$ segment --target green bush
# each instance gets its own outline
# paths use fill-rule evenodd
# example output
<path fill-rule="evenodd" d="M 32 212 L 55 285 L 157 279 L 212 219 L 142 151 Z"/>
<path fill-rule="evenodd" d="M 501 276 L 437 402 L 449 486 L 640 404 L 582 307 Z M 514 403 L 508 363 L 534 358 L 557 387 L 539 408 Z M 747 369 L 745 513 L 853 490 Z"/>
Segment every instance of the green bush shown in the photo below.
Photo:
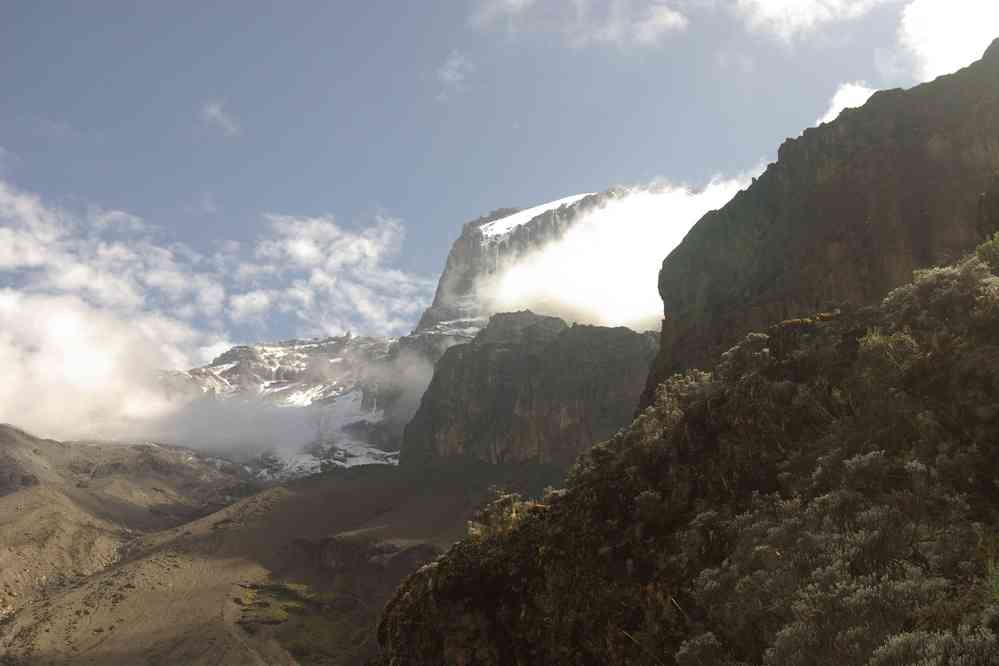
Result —
<path fill-rule="evenodd" d="M 977 257 L 994 273 L 999 274 L 999 231 L 993 237 L 977 247 L 976 253 Z"/>

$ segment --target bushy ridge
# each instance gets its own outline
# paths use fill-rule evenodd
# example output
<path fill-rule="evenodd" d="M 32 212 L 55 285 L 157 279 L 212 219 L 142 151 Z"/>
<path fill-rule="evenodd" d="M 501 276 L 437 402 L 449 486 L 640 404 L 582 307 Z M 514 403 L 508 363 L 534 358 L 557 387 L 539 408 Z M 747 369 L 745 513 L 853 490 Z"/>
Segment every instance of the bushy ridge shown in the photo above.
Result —
<path fill-rule="evenodd" d="M 407 580 L 387 607 L 379 631 L 383 665 L 636 664 L 692 666 L 714 664 L 865 664 L 870 666 L 999 664 L 999 276 L 999 235 L 959 264 L 917 272 L 913 283 L 893 291 L 880 306 L 787 321 L 747 337 L 722 357 L 712 371 L 674 375 L 660 386 L 655 401 L 629 428 L 582 456 L 561 489 L 534 503 L 507 496 L 482 514 L 472 536 Z"/>

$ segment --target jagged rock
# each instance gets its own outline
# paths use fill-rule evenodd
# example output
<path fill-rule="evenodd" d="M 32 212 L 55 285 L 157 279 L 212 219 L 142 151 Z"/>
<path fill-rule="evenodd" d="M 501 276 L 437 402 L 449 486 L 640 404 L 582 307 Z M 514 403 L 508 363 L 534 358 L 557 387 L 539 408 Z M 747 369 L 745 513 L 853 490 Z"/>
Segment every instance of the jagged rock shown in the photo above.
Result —
<path fill-rule="evenodd" d="M 655 387 L 673 372 L 704 365 L 750 331 L 765 327 L 768 323 L 826 309 L 841 303 L 872 304 L 911 278 L 913 269 L 951 262 L 999 227 L 999 40 L 977 64 L 906 91 L 879 91 L 862 108 L 844 111 L 836 121 L 811 129 L 781 145 L 777 162 L 722 209 L 707 213 L 665 260 L 658 280 L 665 311 L 659 355 L 643 396 L 643 406 L 651 403 Z"/>
<path fill-rule="evenodd" d="M 532 461 L 567 467 L 579 453 L 629 423 L 649 365 L 656 352 L 654 336 L 636 333 L 628 329 L 567 325 L 561 319 L 525 312 L 496 314 L 471 343 L 450 348 L 439 361 L 434 376 L 420 406 L 405 432 L 401 457 L 402 465 L 418 465 L 441 457 L 464 456 L 495 463 Z"/>

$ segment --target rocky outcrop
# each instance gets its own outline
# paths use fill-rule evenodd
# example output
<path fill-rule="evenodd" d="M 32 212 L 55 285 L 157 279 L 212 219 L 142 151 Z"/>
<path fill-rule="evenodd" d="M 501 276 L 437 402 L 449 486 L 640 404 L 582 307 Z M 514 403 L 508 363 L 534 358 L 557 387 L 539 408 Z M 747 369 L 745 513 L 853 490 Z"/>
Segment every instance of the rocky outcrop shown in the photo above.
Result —
<path fill-rule="evenodd" d="M 540 503 L 503 496 L 481 513 L 469 537 L 406 580 L 386 607 L 378 634 L 384 666 L 628 665 L 890 666 L 919 663 L 999 665 L 999 519 L 997 512 L 999 418 L 999 235 L 974 258 L 919 273 L 915 283 L 893 291 L 880 306 L 789 320 L 751 334 L 719 358 L 710 371 L 672 375 L 658 390 L 655 401 L 629 428 L 581 456 L 562 490 L 549 492 Z"/>
<path fill-rule="evenodd" d="M 702 366 L 751 330 L 762 328 L 770 322 L 825 309 L 840 303 L 871 304 L 911 278 L 913 269 L 950 262 L 999 226 L 999 40 L 979 63 L 909 90 L 889 90 L 876 93 L 864 107 L 844 111 L 836 121 L 811 129 L 781 145 L 777 162 L 722 209 L 706 214 L 664 262 L 658 282 L 665 313 L 658 358 L 642 402 L 650 404 L 655 387 L 673 372 Z"/>
<path fill-rule="evenodd" d="M 401 465 L 419 465 L 435 459 L 463 456 L 494 463 L 535 462 L 568 467 L 578 454 L 628 424 L 656 349 L 654 336 L 632 332 L 628 329 L 576 325 L 571 327 L 560 319 L 526 312 L 496 314 L 470 344 L 450 347 L 438 363 L 431 383 L 404 435 Z"/>

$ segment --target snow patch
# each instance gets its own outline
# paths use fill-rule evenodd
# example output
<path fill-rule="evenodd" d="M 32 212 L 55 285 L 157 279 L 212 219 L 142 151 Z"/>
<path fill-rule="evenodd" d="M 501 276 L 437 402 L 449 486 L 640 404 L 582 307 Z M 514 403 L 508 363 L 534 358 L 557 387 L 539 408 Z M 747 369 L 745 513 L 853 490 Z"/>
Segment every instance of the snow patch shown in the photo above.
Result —
<path fill-rule="evenodd" d="M 510 216 L 493 221 L 479 227 L 484 236 L 488 238 L 504 235 L 516 228 L 551 210 L 575 203 L 593 193 L 585 193 L 564 198 L 521 211 Z"/>

